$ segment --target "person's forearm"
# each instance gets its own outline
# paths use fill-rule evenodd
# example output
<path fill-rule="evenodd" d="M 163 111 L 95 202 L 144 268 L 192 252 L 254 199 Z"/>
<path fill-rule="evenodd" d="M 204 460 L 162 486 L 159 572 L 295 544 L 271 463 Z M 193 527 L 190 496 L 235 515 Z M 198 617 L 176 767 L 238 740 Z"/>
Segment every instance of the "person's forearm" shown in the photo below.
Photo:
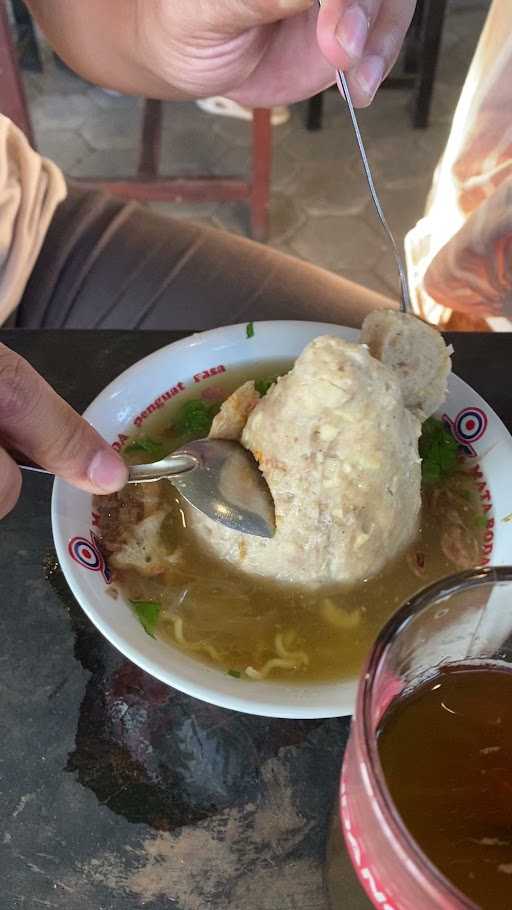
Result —
<path fill-rule="evenodd" d="M 191 98 L 193 94 L 177 88 L 167 79 L 155 74 L 143 60 L 144 36 L 137 15 L 138 5 L 131 0 L 60 0 L 27 0 L 28 5 L 41 28 L 57 53 L 68 66 L 94 84 L 127 94 L 175 100 Z"/>

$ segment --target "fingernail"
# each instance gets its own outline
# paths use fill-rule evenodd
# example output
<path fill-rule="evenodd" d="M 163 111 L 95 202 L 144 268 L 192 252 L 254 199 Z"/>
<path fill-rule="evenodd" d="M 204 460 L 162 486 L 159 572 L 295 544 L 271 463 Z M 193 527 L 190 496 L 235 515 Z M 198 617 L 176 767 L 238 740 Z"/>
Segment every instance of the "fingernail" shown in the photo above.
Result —
<path fill-rule="evenodd" d="M 127 469 L 121 458 L 113 450 L 107 449 L 103 449 L 97 452 L 89 466 L 88 475 L 89 479 L 94 486 L 106 493 L 114 492 L 122 488 L 125 484 L 127 480 Z"/>
<path fill-rule="evenodd" d="M 359 5 L 354 5 L 347 10 L 338 24 L 335 34 L 338 41 L 346 53 L 352 58 L 359 58 L 362 54 L 367 40 L 369 24 L 367 15 Z"/>
<path fill-rule="evenodd" d="M 385 68 L 384 60 L 378 56 L 368 56 L 362 62 L 351 74 L 351 77 L 357 81 L 362 91 L 368 98 L 371 102 L 383 79 Z"/>

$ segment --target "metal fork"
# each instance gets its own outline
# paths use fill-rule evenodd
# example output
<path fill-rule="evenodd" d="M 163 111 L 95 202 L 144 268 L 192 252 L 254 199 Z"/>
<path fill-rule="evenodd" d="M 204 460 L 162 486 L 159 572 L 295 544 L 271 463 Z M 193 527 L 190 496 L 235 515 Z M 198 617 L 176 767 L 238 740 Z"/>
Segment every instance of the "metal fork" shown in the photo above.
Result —
<path fill-rule="evenodd" d="M 381 223 L 391 244 L 399 275 L 401 294 L 400 309 L 402 313 L 412 312 L 405 266 L 398 245 L 386 219 L 381 202 L 376 189 L 372 172 L 352 100 L 346 77 L 341 70 L 336 71 L 338 89 L 347 104 L 356 138 L 358 147 L 369 188 L 371 197 Z"/>
<path fill-rule="evenodd" d="M 362 162 L 371 197 L 382 225 L 391 243 L 400 280 L 400 313 L 412 313 L 411 301 L 404 262 L 393 233 L 386 219 L 375 185 L 372 172 L 357 119 L 345 74 L 336 69 L 336 79 L 340 93 L 347 103 Z"/>

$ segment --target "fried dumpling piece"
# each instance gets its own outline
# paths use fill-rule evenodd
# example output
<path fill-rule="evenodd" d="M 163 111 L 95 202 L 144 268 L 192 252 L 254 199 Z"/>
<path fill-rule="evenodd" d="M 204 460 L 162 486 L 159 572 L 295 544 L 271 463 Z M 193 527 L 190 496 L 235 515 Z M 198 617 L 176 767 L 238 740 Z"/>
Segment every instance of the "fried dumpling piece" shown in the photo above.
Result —
<path fill-rule="evenodd" d="M 241 437 L 242 444 L 254 454 L 269 485 L 276 507 L 276 533 L 271 540 L 248 536 L 219 525 L 193 509 L 186 508 L 189 530 L 199 538 L 204 551 L 248 573 L 313 588 L 336 583 L 354 583 L 374 574 L 411 542 L 416 532 L 420 506 L 420 461 L 418 451 L 420 421 L 404 405 L 400 381 L 390 369 L 371 356 L 368 348 L 333 336 L 318 337 L 303 350 L 290 373 L 280 378 L 250 412 Z"/>
<path fill-rule="evenodd" d="M 110 558 L 110 564 L 115 569 L 132 569 L 143 575 L 150 576 L 162 574 L 168 567 L 167 558 L 168 554 L 161 540 L 160 534 L 161 526 L 166 514 L 164 510 L 154 512 L 135 525 L 125 537 L 122 545 Z"/>
<path fill-rule="evenodd" d="M 373 312 L 363 321 L 360 341 L 368 346 L 370 353 L 393 371 L 401 384 L 405 405 L 415 413 L 422 421 L 435 412 L 446 396 L 447 379 L 451 369 L 450 353 L 441 335 L 438 331 L 415 316 L 403 314 L 396 310 L 383 310 Z"/>
<path fill-rule="evenodd" d="M 255 384 L 252 380 L 246 382 L 241 386 L 224 401 L 218 414 L 214 417 L 209 435 L 213 438 L 218 439 L 239 440 L 250 413 L 260 399 L 260 393 L 255 389 Z"/>
<path fill-rule="evenodd" d="M 138 521 L 125 522 L 121 527 L 120 538 L 114 550 L 109 557 L 109 562 L 113 569 L 132 569 L 145 576 L 154 576 L 163 574 L 179 557 L 179 551 L 170 554 L 161 534 L 162 525 L 168 513 L 165 502 L 162 497 L 163 485 L 159 483 L 138 484 L 132 491 L 132 498 L 136 497 L 141 510 Z"/>

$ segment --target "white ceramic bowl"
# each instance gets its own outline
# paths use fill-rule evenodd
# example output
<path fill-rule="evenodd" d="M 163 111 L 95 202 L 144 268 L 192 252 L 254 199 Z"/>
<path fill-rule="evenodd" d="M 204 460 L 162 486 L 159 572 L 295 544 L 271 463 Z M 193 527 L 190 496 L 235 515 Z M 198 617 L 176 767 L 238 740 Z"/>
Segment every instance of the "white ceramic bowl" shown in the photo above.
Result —
<path fill-rule="evenodd" d="M 341 682 L 295 685 L 272 679 L 260 682 L 234 679 L 222 671 L 201 664 L 181 651 L 148 636 L 122 598 L 113 599 L 107 595 L 108 573 L 94 538 L 94 517 L 91 513 L 91 497 L 56 479 L 52 504 L 52 525 L 58 557 L 69 586 L 87 615 L 108 640 L 138 666 L 167 684 L 188 694 L 220 706 L 254 714 L 287 718 L 319 718 L 351 714 L 355 702 L 356 678 Z M 356 330 L 326 324 L 282 321 L 255 323 L 253 337 L 245 324 L 196 334 L 161 349 L 132 366 L 108 386 L 87 409 L 84 416 L 107 439 L 116 445 L 120 435 L 132 432 L 158 404 L 162 395 L 180 382 L 187 386 L 200 388 L 201 381 L 215 371 L 223 372 L 241 364 L 295 358 L 309 341 L 320 334 L 333 334 L 355 341 L 359 334 Z M 512 512 L 512 439 L 498 417 L 468 385 L 455 376 L 451 376 L 447 400 L 442 411 L 452 423 L 453 431 L 461 443 L 466 445 L 475 470 L 481 472 L 481 492 L 484 502 L 490 506 L 485 560 L 494 564 L 510 563 L 512 552 L 512 524 L 502 520 Z"/>

